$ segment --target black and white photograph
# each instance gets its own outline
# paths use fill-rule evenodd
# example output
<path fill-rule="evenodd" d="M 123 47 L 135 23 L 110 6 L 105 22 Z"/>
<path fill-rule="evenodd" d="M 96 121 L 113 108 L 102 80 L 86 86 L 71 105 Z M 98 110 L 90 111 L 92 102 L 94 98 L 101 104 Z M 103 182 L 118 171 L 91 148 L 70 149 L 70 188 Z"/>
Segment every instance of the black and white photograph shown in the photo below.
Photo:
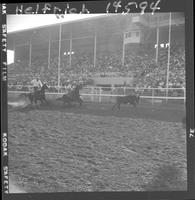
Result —
<path fill-rule="evenodd" d="M 186 129 L 186 84 L 185 33 L 185 16 L 183 12 L 156 12 L 153 14 L 149 13 L 113 14 L 76 14 L 66 15 L 62 17 L 54 14 L 38 15 L 7 15 L 7 41 L 8 101 L 9 193 L 47 193 L 70 192 L 119 192 L 170 191 L 187 191 L 187 152 Z"/>

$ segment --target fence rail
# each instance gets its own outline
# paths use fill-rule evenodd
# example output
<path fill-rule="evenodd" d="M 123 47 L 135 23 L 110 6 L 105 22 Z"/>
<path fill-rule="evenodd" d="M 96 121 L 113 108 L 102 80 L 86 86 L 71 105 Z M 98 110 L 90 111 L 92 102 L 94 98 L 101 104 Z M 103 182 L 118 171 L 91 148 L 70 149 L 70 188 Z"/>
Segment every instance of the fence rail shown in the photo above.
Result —
<path fill-rule="evenodd" d="M 143 99 L 151 99 L 153 104 L 155 100 L 160 99 L 168 101 L 169 100 L 183 100 L 185 105 L 186 97 L 186 93 L 185 88 L 145 88 L 125 87 L 117 87 L 113 88 L 109 87 L 96 87 L 91 86 L 89 87 L 84 87 L 80 92 L 80 93 L 82 97 L 90 99 L 90 101 L 95 101 L 102 102 L 111 100 L 113 97 L 120 96 L 124 96 L 129 94 L 133 91 L 139 92 L 141 95 L 139 96 Z M 27 93 L 32 90 L 32 86 L 20 86 L 16 85 L 12 87 L 8 86 L 8 93 L 13 93 L 11 94 L 18 93 Z M 48 95 L 62 95 L 69 92 L 68 91 L 67 89 L 63 87 L 51 86 L 48 92 L 45 93 Z"/>

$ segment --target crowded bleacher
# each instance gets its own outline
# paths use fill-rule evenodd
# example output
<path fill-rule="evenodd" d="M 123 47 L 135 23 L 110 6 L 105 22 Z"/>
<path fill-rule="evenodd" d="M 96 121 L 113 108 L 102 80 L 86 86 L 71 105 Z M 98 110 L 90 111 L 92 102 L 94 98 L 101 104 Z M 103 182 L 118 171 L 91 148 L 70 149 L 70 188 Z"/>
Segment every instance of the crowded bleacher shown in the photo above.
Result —
<path fill-rule="evenodd" d="M 131 51 L 126 53 L 124 65 L 122 65 L 121 52 L 105 53 L 96 56 L 96 65 L 94 68 L 93 59 L 93 54 L 85 53 L 76 53 L 72 56 L 71 67 L 69 64 L 69 57 L 62 56 L 60 67 L 60 71 L 61 75 L 60 80 L 60 85 L 64 86 L 70 83 L 77 82 L 87 85 L 92 83 L 93 78 L 98 76 L 103 77 L 108 77 L 127 76 L 132 73 L 134 77 L 134 86 L 138 87 L 153 88 L 166 88 L 167 62 L 167 48 L 159 49 L 159 53 L 158 62 L 156 62 L 155 55 L 155 51 L 154 47 L 149 48 L 142 45 L 136 53 Z M 28 60 L 18 60 L 13 64 L 8 67 L 9 81 L 9 85 L 10 89 L 13 85 L 18 85 L 18 89 L 24 88 L 26 86 L 30 85 L 30 81 L 35 77 L 39 77 L 44 82 L 53 87 L 58 86 L 58 55 L 53 55 L 50 60 L 50 66 L 48 70 L 48 63 L 40 56 L 32 59 L 31 67 L 28 66 Z M 171 50 L 169 72 L 169 88 L 181 88 L 185 87 L 185 50 L 183 45 L 176 43 L 172 43 Z"/>

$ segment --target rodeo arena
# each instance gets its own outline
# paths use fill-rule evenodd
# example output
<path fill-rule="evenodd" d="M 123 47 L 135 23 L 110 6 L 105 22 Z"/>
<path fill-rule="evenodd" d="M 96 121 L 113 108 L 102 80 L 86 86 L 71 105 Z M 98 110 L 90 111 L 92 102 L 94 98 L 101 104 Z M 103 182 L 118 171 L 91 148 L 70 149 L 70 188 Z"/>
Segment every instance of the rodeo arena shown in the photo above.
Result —
<path fill-rule="evenodd" d="M 183 13 L 147 13 L 143 15 L 135 14 L 100 14 L 96 17 L 34 28 L 8 33 L 8 49 L 14 52 L 14 62 L 8 65 L 8 129 L 10 193 L 22 192 L 26 193 L 96 191 L 174 191 L 187 189 L 187 167 L 185 117 L 185 93 L 186 89 L 185 80 L 185 19 Z"/>

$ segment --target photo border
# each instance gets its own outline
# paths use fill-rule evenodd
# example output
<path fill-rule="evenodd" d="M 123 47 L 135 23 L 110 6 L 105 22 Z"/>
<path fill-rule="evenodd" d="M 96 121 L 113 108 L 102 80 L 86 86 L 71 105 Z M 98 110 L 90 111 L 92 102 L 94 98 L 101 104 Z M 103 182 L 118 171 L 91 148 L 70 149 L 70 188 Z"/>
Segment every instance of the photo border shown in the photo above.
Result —
<path fill-rule="evenodd" d="M 194 192 L 195 184 L 195 146 L 194 125 L 194 55 L 193 57 L 194 49 L 194 41 L 193 34 L 194 30 L 193 21 L 193 0 L 161 0 L 159 5 L 161 9 L 156 12 L 184 12 L 185 16 L 185 41 L 186 63 L 186 109 L 187 117 L 186 115 L 187 123 L 186 129 L 187 155 L 187 171 L 188 189 L 187 191 L 149 192 L 75 192 L 53 193 L 36 193 L 14 194 L 6 194 L 6 166 L 8 166 L 8 157 L 3 155 L 4 149 L 7 144 L 8 147 L 8 138 L 2 133 L 7 133 L 8 129 L 7 115 L 7 81 L 3 81 L 2 79 L 7 72 L 7 68 L 2 65 L 1 70 L 1 125 L 1 138 L 4 142 L 1 147 L 2 153 L 1 152 L 2 164 L 2 176 L 3 180 L 2 185 L 4 192 L 2 196 L 4 200 L 12 199 L 16 200 L 29 199 L 48 199 L 46 200 L 55 199 L 103 199 L 123 199 L 123 200 L 132 198 L 133 199 L 191 199 L 195 198 L 195 190 Z M 61 8 L 68 2 L 75 8 L 81 9 L 83 3 L 85 3 L 87 9 L 92 13 L 106 13 L 106 7 L 109 2 L 112 3 L 114 0 L 103 1 L 99 0 L 97 1 L 81 1 L 75 2 L 68 1 L 59 3 L 47 1 L 53 6 Z M 38 2 L 28 3 L 23 3 L 18 1 L 18 3 L 10 4 L 6 4 L 6 10 L 7 14 L 15 14 L 16 5 L 33 6 Z M 1 12 L 1 25 L 6 24 L 6 15 L 2 14 L 3 8 L 1 3 L 0 14 Z M 1 62 L 6 60 L 6 54 L 2 50 L 3 48 L 2 41 L 0 45 L 1 49 Z M 132 14 L 140 11 L 136 9 L 131 9 Z M 148 3 L 155 2 L 158 0 L 148 0 Z M 129 2 L 133 2 L 130 0 L 125 0 L 121 3 Z M 143 2 L 139 0 L 133 0 L 138 3 Z M 108 13 L 114 13 L 114 9 L 113 9 Z M 1 38 L 3 38 L 2 31 L 1 27 Z M 151 11 L 146 9 L 146 13 Z M 42 5 L 45 3 L 40 3 L 38 4 Z"/>

